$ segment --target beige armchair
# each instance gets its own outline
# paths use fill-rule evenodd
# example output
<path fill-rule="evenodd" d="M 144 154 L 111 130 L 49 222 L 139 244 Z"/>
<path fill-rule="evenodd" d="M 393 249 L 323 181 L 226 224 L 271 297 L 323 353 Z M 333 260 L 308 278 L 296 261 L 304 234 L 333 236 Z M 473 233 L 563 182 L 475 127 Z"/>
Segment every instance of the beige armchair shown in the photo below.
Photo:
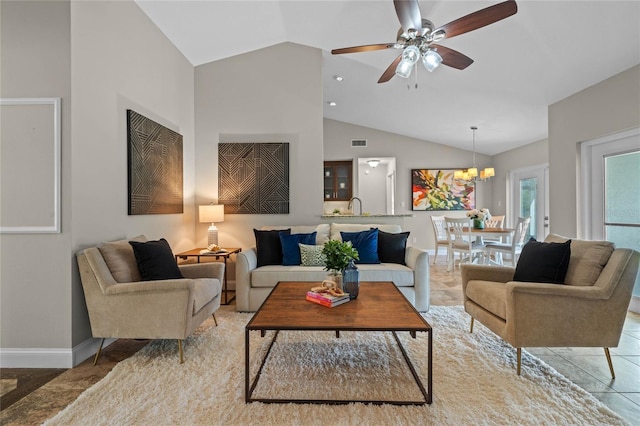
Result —
<path fill-rule="evenodd" d="M 612 378 L 616 377 L 608 348 L 618 345 L 637 274 L 640 260 L 640 253 L 630 249 L 614 249 L 613 244 L 601 241 L 588 241 L 572 239 L 569 265 L 564 285 L 513 281 L 515 268 L 483 265 L 463 265 L 461 269 L 465 311 L 471 315 L 471 333 L 476 319 L 517 349 L 517 375 L 521 373 L 521 347 L 604 347 Z M 545 241 L 550 242 L 565 242 L 566 238 L 550 234 Z"/>
<path fill-rule="evenodd" d="M 133 250 L 126 239 L 102 244 L 98 247 L 88 248 L 77 254 L 77 259 L 93 336 L 102 339 L 93 364 L 97 363 L 105 338 L 163 339 L 176 339 L 178 343 L 180 363 L 184 362 L 182 342 L 198 326 L 220 307 L 221 287 L 224 271 L 224 264 L 215 262 L 179 266 L 180 271 L 185 278 L 142 282 Z M 134 240 L 145 241 L 144 236 L 139 236 Z"/>

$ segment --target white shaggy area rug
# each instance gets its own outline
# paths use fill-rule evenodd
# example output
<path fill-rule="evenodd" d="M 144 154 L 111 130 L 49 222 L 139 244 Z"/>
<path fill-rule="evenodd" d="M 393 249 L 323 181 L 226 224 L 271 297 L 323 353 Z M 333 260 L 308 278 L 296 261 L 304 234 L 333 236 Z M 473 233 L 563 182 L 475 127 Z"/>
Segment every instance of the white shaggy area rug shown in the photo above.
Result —
<path fill-rule="evenodd" d="M 367 405 L 358 402 L 345 405 L 282 404 L 244 403 L 244 328 L 252 314 L 236 313 L 226 306 L 216 313 L 218 327 L 209 319 L 185 344 L 185 364 L 178 364 L 176 341 L 153 341 L 129 359 L 121 362 L 101 381 L 83 393 L 76 401 L 44 424 L 51 425 L 429 425 L 613 425 L 626 424 L 625 420 L 540 360 L 523 351 L 522 377 L 516 375 L 514 349 L 477 322 L 473 335 L 468 332 L 469 318 L 460 307 L 432 307 L 425 316 L 433 328 L 433 404 L 420 406 Z M 343 332 L 338 340 L 333 332 L 280 332 L 254 393 L 254 397 L 417 399 L 421 396 L 391 334 L 379 332 Z M 426 385 L 427 371 L 427 333 L 419 333 L 414 340 L 406 333 L 398 333 L 418 373 Z M 272 338 L 271 331 L 263 339 L 258 332 L 251 332 L 252 375 L 257 373 L 259 358 Z"/>

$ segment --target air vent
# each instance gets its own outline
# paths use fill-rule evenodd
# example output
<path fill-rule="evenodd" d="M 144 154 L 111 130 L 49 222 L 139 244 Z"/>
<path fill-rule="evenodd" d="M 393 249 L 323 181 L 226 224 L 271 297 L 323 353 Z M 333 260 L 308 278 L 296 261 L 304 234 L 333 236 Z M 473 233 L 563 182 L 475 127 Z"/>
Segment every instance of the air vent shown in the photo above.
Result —
<path fill-rule="evenodd" d="M 354 147 L 366 147 L 367 145 L 367 140 L 365 139 L 352 139 L 351 142 L 351 146 Z"/>

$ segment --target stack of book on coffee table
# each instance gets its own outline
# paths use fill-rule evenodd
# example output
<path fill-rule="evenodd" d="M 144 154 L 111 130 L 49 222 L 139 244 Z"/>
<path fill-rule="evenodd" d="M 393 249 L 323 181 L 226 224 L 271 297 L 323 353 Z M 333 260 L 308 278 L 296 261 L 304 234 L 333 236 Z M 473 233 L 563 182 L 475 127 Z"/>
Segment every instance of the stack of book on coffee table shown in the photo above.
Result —
<path fill-rule="evenodd" d="M 349 302 L 350 298 L 348 293 L 344 293 L 341 295 L 333 295 L 329 293 L 323 292 L 316 292 L 311 290 L 306 292 L 306 300 L 315 303 L 328 307 L 334 307 L 344 303 Z"/>

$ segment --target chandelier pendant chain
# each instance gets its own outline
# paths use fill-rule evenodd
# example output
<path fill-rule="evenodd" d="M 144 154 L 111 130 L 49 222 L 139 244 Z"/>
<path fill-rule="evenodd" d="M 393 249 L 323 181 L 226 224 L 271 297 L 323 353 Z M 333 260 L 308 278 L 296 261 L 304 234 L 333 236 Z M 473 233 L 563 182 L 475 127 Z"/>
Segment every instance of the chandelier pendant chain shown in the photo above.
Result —
<path fill-rule="evenodd" d="M 476 159 L 475 142 L 475 133 L 477 129 L 476 125 L 471 127 L 473 134 L 473 167 L 476 168 Z"/>

